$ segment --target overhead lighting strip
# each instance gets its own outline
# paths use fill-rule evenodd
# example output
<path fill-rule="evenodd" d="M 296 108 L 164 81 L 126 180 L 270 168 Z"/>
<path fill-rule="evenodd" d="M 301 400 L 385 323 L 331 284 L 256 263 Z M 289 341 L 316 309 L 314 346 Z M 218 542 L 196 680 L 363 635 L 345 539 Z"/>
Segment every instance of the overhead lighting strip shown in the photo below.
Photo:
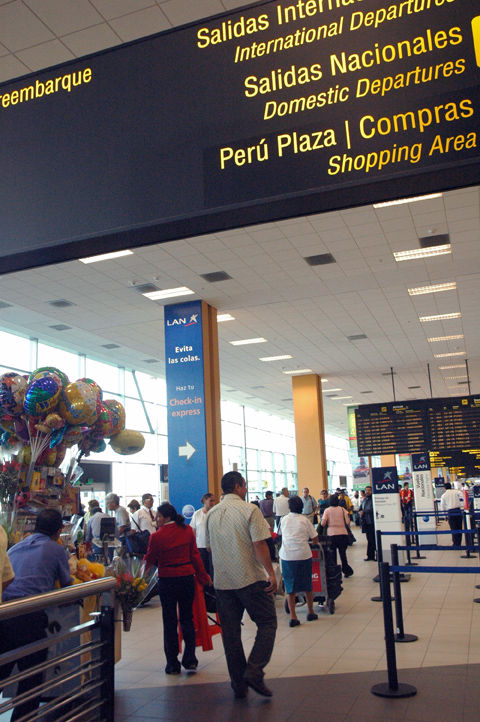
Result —
<path fill-rule="evenodd" d="M 442 245 L 396 252 L 393 253 L 394 259 L 398 262 L 418 259 L 422 259 L 435 256 L 447 254 L 451 254 L 451 243 Z"/>
<path fill-rule="evenodd" d="M 434 358 L 441 358 L 452 357 L 464 355 L 467 353 L 464 351 L 460 351 L 458 352 L 451 352 L 438 354 L 434 354 Z"/>
<path fill-rule="evenodd" d="M 392 206 L 401 205 L 410 203 L 433 199 L 437 198 L 442 197 L 442 193 L 435 193 L 422 196 L 407 198 L 384 202 L 373 204 L 373 206 L 375 209 L 387 207 Z"/>
<path fill-rule="evenodd" d="M 102 261 L 109 260 L 125 256 L 132 255 L 134 253 L 130 250 L 123 250 L 120 251 L 97 255 L 89 257 L 80 258 L 79 261 L 85 264 L 89 264 Z"/>
<path fill-rule="evenodd" d="M 263 357 L 258 359 L 263 362 L 268 362 L 284 360 L 290 359 L 293 357 L 290 355 L 278 355 L 280 356 Z"/>
<path fill-rule="evenodd" d="M 447 320 L 451 320 L 461 318 L 462 316 L 461 312 L 453 312 L 451 313 L 434 315 L 430 316 L 425 316 L 419 317 L 419 321 L 423 323 L 424 322 L 438 321 Z"/>
<path fill-rule="evenodd" d="M 293 375 L 302 374 L 313 373 L 312 369 L 297 369 L 293 370 L 284 370 L 283 373 L 287 375 Z"/>
<path fill-rule="evenodd" d="M 267 339 L 266 339 L 262 337 L 257 337 L 259 338 L 253 338 L 234 341 L 230 341 L 231 345 L 237 346 L 254 344 L 267 342 Z"/>
<path fill-rule="evenodd" d="M 436 293 L 453 290 L 456 290 L 457 286 L 456 282 L 446 282 L 446 283 L 430 285 L 412 288 L 407 289 L 408 293 L 410 296 L 430 294 L 431 293 Z"/>
<path fill-rule="evenodd" d="M 154 301 L 161 300 L 169 298 L 194 294 L 195 292 L 187 287 L 177 287 L 175 288 L 167 289 L 150 292 L 143 294 L 141 294 L 150 300 Z"/>
<path fill-rule="evenodd" d="M 427 338 L 427 341 L 431 343 L 438 342 L 446 341 L 459 340 L 464 338 L 464 334 L 455 334 L 453 335 L 445 336 L 433 337 Z"/>

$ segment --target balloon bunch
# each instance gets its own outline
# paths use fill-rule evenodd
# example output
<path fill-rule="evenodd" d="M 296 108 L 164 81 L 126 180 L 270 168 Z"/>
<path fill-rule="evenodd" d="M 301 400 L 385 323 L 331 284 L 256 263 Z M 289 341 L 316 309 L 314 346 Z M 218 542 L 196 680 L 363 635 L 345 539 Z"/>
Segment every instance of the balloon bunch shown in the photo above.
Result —
<path fill-rule="evenodd" d="M 60 466 L 69 448 L 77 445 L 81 456 L 104 451 L 108 439 L 112 449 L 120 454 L 133 454 L 141 450 L 145 442 L 141 433 L 125 429 L 125 411 L 123 405 L 116 400 L 103 399 L 102 389 L 92 379 L 83 378 L 71 383 L 63 372 L 53 367 L 40 367 L 27 376 L 11 371 L 0 376 L 0 445 L 16 454 L 18 459 L 32 470 L 35 465 Z"/>

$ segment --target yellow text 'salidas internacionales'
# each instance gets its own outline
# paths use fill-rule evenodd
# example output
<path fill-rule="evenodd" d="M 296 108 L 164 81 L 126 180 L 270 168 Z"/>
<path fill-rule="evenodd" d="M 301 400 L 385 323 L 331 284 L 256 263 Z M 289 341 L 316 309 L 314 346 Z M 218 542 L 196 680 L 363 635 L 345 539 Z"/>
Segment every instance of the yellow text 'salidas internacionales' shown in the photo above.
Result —
<path fill-rule="evenodd" d="M 435 85 L 453 81 L 465 73 L 469 63 L 466 40 L 471 47 L 472 29 L 475 49 L 480 58 L 479 18 L 472 18 L 467 27 L 462 25 L 455 11 L 461 0 L 407 0 L 368 10 L 366 0 L 299 0 L 293 3 L 271 3 L 253 13 L 199 27 L 196 32 L 196 44 L 200 51 L 210 51 L 220 44 L 232 47 L 231 62 L 237 67 L 245 67 L 242 92 L 247 102 L 262 100 L 262 121 L 293 117 L 311 123 L 320 110 L 338 107 L 337 111 L 321 116 L 327 125 L 306 133 L 296 129 L 279 133 L 274 137 L 266 135 L 247 147 L 223 146 L 218 155 L 219 170 L 242 166 L 314 151 L 327 151 L 329 155 L 326 173 L 330 176 L 347 173 L 377 173 L 399 163 L 416 164 L 423 160 L 476 149 L 478 142 L 476 129 L 444 135 L 440 132 L 448 125 L 460 124 L 475 115 L 475 97 L 453 95 L 448 103 L 443 97 L 418 105 L 419 89 L 433 87 L 430 93 L 433 99 L 437 92 Z M 349 104 L 375 97 L 375 110 L 383 104 L 385 112 L 379 117 L 371 109 L 358 117 L 350 117 Z M 395 115 L 388 99 L 404 102 L 403 91 L 416 88 L 415 105 Z M 375 150 L 350 153 L 356 144 L 375 141 Z M 400 146 L 397 138 L 408 135 L 416 140 Z M 437 125 L 439 132 L 425 142 L 427 136 Z M 342 145 L 349 153 L 334 152 Z M 265 62 L 275 66 L 265 73 Z M 389 147 L 377 147 L 389 138 Z M 264 69 L 255 73 L 255 64 Z M 355 35 L 361 35 L 361 42 L 355 41 Z M 341 111 L 346 116 L 339 122 Z"/>

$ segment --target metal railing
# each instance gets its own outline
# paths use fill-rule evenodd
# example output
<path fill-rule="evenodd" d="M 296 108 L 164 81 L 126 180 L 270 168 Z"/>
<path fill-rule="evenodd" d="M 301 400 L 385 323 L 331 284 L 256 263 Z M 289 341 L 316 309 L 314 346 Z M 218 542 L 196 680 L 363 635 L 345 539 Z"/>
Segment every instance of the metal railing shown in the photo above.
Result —
<path fill-rule="evenodd" d="M 97 597 L 98 607 L 101 595 L 114 591 L 116 580 L 112 577 L 108 577 L 36 596 L 14 600 L 0 605 L 0 625 L 28 624 L 28 615 L 33 615 L 50 610 L 49 635 L 6 652 L 0 655 L 0 690 L 7 691 L 17 683 L 23 683 L 24 691 L 4 700 L 0 699 L 0 714 L 16 708 L 22 710 L 22 716 L 17 717 L 18 722 L 32 722 L 36 720 L 54 720 L 58 722 L 114 722 L 114 615 L 113 602 L 102 604 L 101 610 L 84 614 L 85 620 L 80 620 L 80 602 L 93 596 Z M 25 657 L 40 653 L 44 660 L 12 675 L 7 674 L 18 660 L 23 668 Z M 55 622 L 56 611 L 52 608 L 58 608 L 64 615 L 66 610 L 73 611 L 70 622 L 59 627 Z M 23 704 L 27 711 L 23 714 Z M 75 624 L 71 621 L 76 616 Z"/>

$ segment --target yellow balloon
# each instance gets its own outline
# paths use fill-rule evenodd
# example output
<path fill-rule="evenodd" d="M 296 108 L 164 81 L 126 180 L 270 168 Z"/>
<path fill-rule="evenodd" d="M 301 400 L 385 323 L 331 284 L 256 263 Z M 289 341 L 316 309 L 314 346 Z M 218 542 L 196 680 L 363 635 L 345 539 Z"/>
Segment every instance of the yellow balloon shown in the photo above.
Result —
<path fill-rule="evenodd" d="M 125 429 L 110 439 L 110 446 L 115 452 L 121 455 L 131 455 L 139 452 L 144 448 L 145 440 L 143 436 L 140 432 L 132 430 Z"/>
<path fill-rule="evenodd" d="M 95 389 L 89 384 L 83 381 L 77 381 L 67 385 L 61 394 L 57 409 L 62 418 L 70 424 L 75 425 L 84 425 L 91 426 L 96 422 L 98 414 L 97 411 L 97 395 Z"/>

